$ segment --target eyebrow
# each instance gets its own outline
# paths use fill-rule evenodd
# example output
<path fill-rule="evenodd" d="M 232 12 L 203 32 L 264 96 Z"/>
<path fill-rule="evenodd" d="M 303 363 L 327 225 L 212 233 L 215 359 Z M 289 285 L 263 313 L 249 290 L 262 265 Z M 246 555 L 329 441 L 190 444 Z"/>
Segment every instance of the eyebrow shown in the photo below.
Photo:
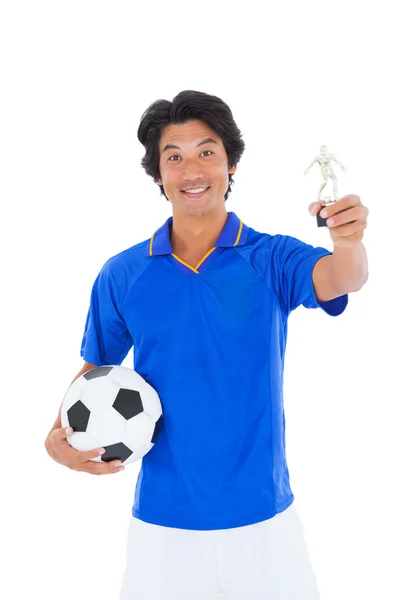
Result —
<path fill-rule="evenodd" d="M 200 142 L 197 146 L 198 147 L 205 144 L 210 143 L 218 144 L 218 143 L 214 138 L 210 137 L 208 137 Z M 175 145 L 168 144 L 163 148 L 162 153 L 170 149 L 176 149 L 180 150 L 180 147 L 179 147 Z"/>

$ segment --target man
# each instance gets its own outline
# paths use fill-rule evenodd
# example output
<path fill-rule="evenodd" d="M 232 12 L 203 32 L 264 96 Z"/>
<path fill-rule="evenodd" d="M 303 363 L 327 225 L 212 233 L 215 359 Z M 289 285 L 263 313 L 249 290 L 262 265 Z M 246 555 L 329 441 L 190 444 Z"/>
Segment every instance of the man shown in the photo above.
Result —
<path fill-rule="evenodd" d="M 165 124 L 157 141 L 158 183 L 172 205 L 172 216 L 148 239 L 108 259 L 94 282 L 81 350 L 86 369 L 105 364 L 121 364 L 130 348 L 134 346 L 134 367 L 159 394 L 163 405 L 164 425 L 152 450 L 144 457 L 137 482 L 128 539 L 127 563 L 120 600 L 136 598 L 143 600 L 205 600 L 213 598 L 239 599 L 310 600 L 320 598 L 290 486 L 285 454 L 285 426 L 282 392 L 284 353 L 288 316 L 300 303 L 309 308 L 321 307 L 328 315 L 337 316 L 345 310 L 349 293 L 360 289 L 368 278 L 366 255 L 361 241 L 368 211 L 353 194 L 326 208 L 334 223 L 327 222 L 334 244 L 333 253 L 323 248 L 314 248 L 289 236 L 262 234 L 243 223 L 234 213 L 226 213 L 225 203 L 228 178 L 236 171 L 227 154 L 224 138 L 203 118 Z M 56 421 L 45 445 L 55 459 L 72 468 L 94 472 L 115 472 L 110 465 L 90 464 L 86 460 L 98 453 L 80 453 L 67 446 L 65 429 Z M 314 216 L 322 206 L 314 202 L 309 208 Z M 187 191 L 208 188 L 198 195 Z"/>

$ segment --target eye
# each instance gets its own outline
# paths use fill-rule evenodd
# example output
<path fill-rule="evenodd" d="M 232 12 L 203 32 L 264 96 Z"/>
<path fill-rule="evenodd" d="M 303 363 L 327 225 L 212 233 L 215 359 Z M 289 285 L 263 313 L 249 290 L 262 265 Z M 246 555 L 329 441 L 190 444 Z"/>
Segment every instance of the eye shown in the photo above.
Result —
<path fill-rule="evenodd" d="M 170 162 L 171 158 L 177 157 L 175 156 L 180 156 L 178 155 L 174 155 L 172 156 L 168 159 Z M 208 150 L 204 151 L 203 150 L 202 154 L 205 152 L 210 152 L 210 154 L 212 154 L 214 153 Z M 174 162 L 178 162 L 176 161 L 171 161 Z"/>

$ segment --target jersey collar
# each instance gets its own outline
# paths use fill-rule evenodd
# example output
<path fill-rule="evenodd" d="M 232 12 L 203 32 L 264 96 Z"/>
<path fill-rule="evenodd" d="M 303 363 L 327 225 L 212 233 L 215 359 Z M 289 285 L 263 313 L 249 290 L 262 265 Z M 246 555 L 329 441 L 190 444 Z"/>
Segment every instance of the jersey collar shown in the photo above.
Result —
<path fill-rule="evenodd" d="M 245 244 L 248 232 L 248 227 L 238 217 L 234 212 L 228 212 L 228 218 L 214 247 L 231 247 Z M 170 241 L 170 227 L 174 221 L 171 215 L 161 227 L 154 232 L 148 243 L 146 251 L 146 256 L 151 256 L 167 254 L 172 254 L 172 249 Z"/>

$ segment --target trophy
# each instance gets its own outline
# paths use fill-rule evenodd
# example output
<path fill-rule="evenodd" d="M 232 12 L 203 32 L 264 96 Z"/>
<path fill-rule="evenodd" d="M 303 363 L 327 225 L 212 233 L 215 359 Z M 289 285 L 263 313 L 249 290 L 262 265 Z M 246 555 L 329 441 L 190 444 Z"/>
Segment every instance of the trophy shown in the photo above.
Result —
<path fill-rule="evenodd" d="M 318 162 L 321 168 L 322 175 L 324 180 L 319 189 L 317 197 L 317 201 L 321 201 L 323 207 L 331 204 L 339 200 L 338 193 L 337 178 L 332 168 L 331 163 L 333 160 L 338 164 L 342 171 L 347 172 L 347 170 L 335 156 L 334 154 L 327 152 L 327 146 L 323 145 L 320 148 L 320 152 L 310 164 L 308 168 L 304 171 L 304 175 L 306 175 L 315 162 Z M 328 177 L 332 178 L 333 186 L 333 199 L 329 196 L 325 195 L 321 198 L 321 193 L 328 182 Z M 326 224 L 327 218 L 322 218 L 319 213 L 316 215 L 318 227 L 327 226 Z"/>

